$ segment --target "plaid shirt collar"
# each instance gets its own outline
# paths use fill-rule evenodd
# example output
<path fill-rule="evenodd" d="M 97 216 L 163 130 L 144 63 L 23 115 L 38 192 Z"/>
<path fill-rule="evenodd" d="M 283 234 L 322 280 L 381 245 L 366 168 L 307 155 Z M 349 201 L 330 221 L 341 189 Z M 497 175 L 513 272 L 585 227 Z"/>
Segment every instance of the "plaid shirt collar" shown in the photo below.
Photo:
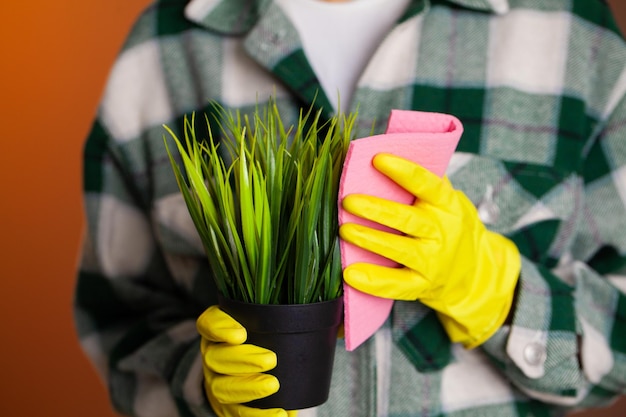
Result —
<path fill-rule="evenodd" d="M 221 33 L 234 35 L 246 33 L 255 23 L 261 11 L 271 4 L 273 0 L 190 0 L 185 10 L 185 15 L 191 21 L 208 29 Z M 509 11 L 509 0 L 448 0 L 449 2 L 465 8 L 503 15 Z M 412 15 L 422 11 L 432 3 L 439 0 L 414 0 L 406 13 Z"/>

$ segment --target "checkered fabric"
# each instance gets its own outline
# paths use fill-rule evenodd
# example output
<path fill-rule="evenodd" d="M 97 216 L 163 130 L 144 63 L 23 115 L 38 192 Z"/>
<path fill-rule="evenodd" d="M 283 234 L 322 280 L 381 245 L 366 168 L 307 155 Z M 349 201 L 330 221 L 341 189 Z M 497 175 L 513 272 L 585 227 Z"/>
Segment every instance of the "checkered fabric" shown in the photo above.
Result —
<path fill-rule="evenodd" d="M 447 172 L 453 184 L 475 202 L 487 227 L 513 238 L 524 257 L 512 324 L 503 327 L 481 347 L 470 351 L 450 343 L 433 313 L 418 302 L 397 302 L 389 321 L 375 336 L 354 352 L 346 352 L 339 339 L 330 399 L 324 406 L 301 412 L 301 416 L 481 416 L 553 416 L 575 407 L 604 404 L 626 389 L 626 46 L 604 1 L 593 0 L 414 0 L 371 58 L 359 81 L 350 112 L 358 107 L 360 136 L 383 131 L 391 108 L 453 113 L 466 129 Z M 192 112 L 210 112 L 210 100 L 245 113 L 274 94 L 286 120 L 295 120 L 298 110 L 314 102 L 328 114 L 333 110 L 306 58 L 297 32 L 278 6 L 270 0 L 158 0 L 139 17 L 111 71 L 98 113 L 84 150 L 84 193 L 87 225 L 75 301 L 75 315 L 82 346 L 108 384 L 113 405 L 123 414 L 138 416 L 214 416 L 203 394 L 195 318 L 217 298 L 198 237 L 177 187 L 163 144 L 164 123 L 181 133 L 183 116 Z"/>

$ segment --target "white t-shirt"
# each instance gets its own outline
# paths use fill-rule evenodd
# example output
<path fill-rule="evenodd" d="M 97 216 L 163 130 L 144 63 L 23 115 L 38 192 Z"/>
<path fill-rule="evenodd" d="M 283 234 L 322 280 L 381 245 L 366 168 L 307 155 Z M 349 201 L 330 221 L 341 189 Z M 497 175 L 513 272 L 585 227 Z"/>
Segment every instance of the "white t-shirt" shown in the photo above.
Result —
<path fill-rule="evenodd" d="M 321 0 L 276 0 L 296 27 L 300 35 L 305 53 L 322 86 L 325 93 L 337 111 L 338 96 L 343 110 L 349 107 L 356 84 L 365 66 L 377 47 L 409 4 L 410 0 L 350 0 L 342 2 L 328 2 Z"/>

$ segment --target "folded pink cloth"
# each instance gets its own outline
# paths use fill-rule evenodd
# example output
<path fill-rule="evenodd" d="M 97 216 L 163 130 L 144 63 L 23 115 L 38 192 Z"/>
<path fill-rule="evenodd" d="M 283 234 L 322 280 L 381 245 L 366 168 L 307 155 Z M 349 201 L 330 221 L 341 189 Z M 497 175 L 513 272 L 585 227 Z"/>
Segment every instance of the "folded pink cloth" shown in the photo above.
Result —
<path fill-rule="evenodd" d="M 373 156 L 379 153 L 391 153 L 417 163 L 442 177 L 463 131 L 462 123 L 456 118 L 447 114 L 399 110 L 392 110 L 388 122 L 388 126 L 385 134 L 354 140 L 350 145 L 343 169 L 339 192 L 339 224 L 348 223 L 357 223 L 383 230 L 385 227 L 347 213 L 341 207 L 341 201 L 346 195 L 356 193 L 372 195 L 407 204 L 413 204 L 415 197 L 375 169 L 371 163 Z M 359 291 L 344 283 L 344 320 L 346 348 L 350 351 L 355 349 L 377 331 L 387 318 L 393 305 L 393 300 L 376 297 Z M 388 266 L 398 266 L 388 259 L 364 250 L 341 240 L 340 243 L 343 268 L 355 262 L 365 262 Z"/>

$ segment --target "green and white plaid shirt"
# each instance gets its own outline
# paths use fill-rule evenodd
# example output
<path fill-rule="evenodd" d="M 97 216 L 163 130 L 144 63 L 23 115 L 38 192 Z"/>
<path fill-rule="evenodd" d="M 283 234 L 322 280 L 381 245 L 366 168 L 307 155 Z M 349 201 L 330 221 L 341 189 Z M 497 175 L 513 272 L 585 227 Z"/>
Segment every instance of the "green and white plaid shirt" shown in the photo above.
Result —
<path fill-rule="evenodd" d="M 359 106 L 359 136 L 368 136 L 373 122 L 380 133 L 392 108 L 452 113 L 463 122 L 465 131 L 447 175 L 477 205 L 488 227 L 515 240 L 524 258 L 512 325 L 504 327 L 480 348 L 469 351 L 450 343 L 433 313 L 418 302 L 396 302 L 391 319 L 375 336 L 354 352 L 346 352 L 340 339 L 331 394 L 327 403 L 300 416 L 549 416 L 572 407 L 602 404 L 626 390 L 626 46 L 603 0 L 415 0 L 372 57 L 358 82 L 352 110 Z M 294 120 L 299 108 L 309 106 L 320 86 L 302 50 L 298 34 L 278 6 L 267 0 L 159 0 L 140 16 L 111 72 L 96 120 L 85 147 L 84 188 L 88 224 L 75 302 L 76 323 L 83 347 L 107 382 L 114 406 L 122 413 L 139 416 L 213 416 L 203 394 L 195 318 L 217 299 L 202 249 L 177 187 L 163 144 L 164 123 L 180 132 L 183 115 L 209 109 L 210 99 L 245 112 L 274 94 L 286 118 Z M 329 113 L 333 108 L 322 92 L 315 102 Z"/>

